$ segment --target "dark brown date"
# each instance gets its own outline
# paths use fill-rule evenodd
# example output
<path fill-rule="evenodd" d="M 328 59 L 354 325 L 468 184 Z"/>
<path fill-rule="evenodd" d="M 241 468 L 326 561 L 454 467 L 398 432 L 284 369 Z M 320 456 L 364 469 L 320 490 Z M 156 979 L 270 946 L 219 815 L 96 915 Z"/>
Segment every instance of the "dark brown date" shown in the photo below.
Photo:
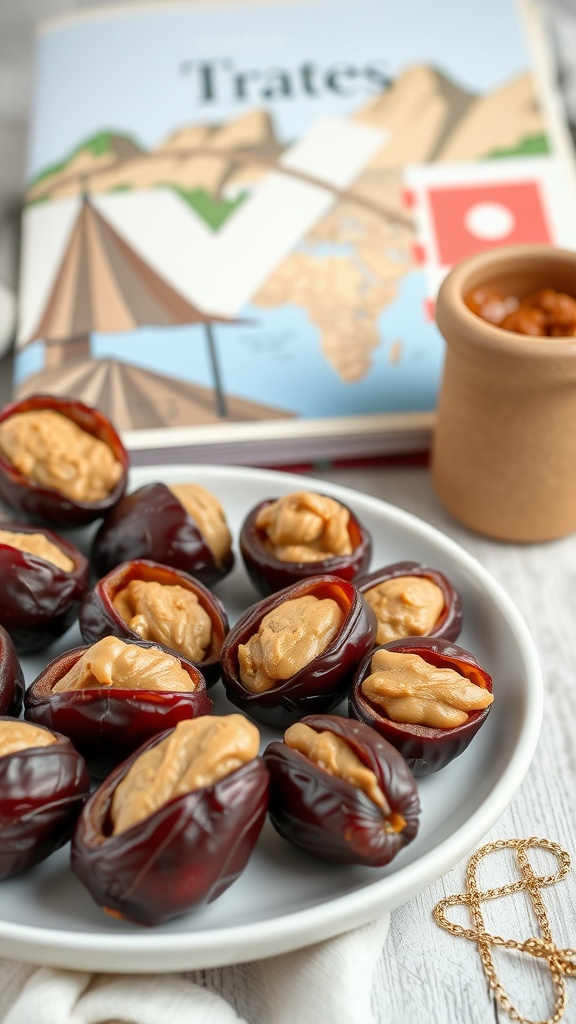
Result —
<path fill-rule="evenodd" d="M 76 619 L 80 604 L 88 589 L 89 581 L 89 564 L 83 554 L 71 543 L 48 529 L 16 522 L 0 522 L 0 529 L 9 533 L 41 534 L 71 560 L 73 567 L 70 572 L 41 557 L 0 541 L 0 620 L 13 639 L 14 644 L 19 653 L 41 649 L 63 634 Z"/>
<path fill-rule="evenodd" d="M 38 676 L 25 693 L 25 719 L 58 731 L 69 737 L 86 760 L 93 775 L 103 777 L 143 743 L 160 732 L 173 727 L 181 720 L 196 718 L 213 712 L 213 703 L 207 693 L 204 678 L 197 668 L 179 655 L 180 665 L 196 684 L 196 689 L 190 692 L 126 689 L 107 686 L 53 693 L 53 687 L 72 667 L 88 649 L 88 645 L 73 649 L 54 659 Z M 138 641 L 136 645 L 143 648 L 158 647 L 150 642 Z"/>
<path fill-rule="evenodd" d="M 437 771 L 464 752 L 488 716 L 491 707 L 470 713 L 467 720 L 462 725 L 452 728 L 435 728 L 424 725 L 398 722 L 387 718 L 382 707 L 369 701 L 362 691 L 362 682 L 370 675 L 372 651 L 359 666 L 349 698 L 349 712 L 351 716 L 371 726 L 402 753 L 415 776 L 424 776 Z M 472 654 L 461 647 L 439 638 L 409 638 L 383 645 L 384 649 L 401 653 L 415 654 L 433 666 L 449 668 L 492 693 L 492 678 L 478 663 Z"/>
<path fill-rule="evenodd" d="M 441 638 L 452 641 L 456 640 L 462 630 L 462 608 L 459 594 L 444 574 L 440 571 L 420 563 L 409 561 L 404 561 L 391 564 L 383 567 L 359 578 L 354 583 L 362 594 L 388 580 L 397 578 L 410 576 L 423 577 L 438 586 L 444 598 L 444 606 L 432 630 L 426 635 Z"/>
<path fill-rule="evenodd" d="M 278 592 L 249 608 L 229 633 L 224 643 L 221 656 L 222 676 L 228 698 L 251 717 L 266 724 L 283 727 L 298 719 L 307 712 L 326 712 L 336 707 L 343 698 L 352 680 L 356 668 L 366 652 L 372 648 L 376 627 L 375 615 L 352 584 L 332 575 L 320 575 L 294 584 Z M 263 692 L 252 693 L 244 685 L 239 676 L 238 646 L 245 643 L 256 633 L 265 615 L 286 601 L 311 594 L 319 599 L 330 598 L 339 605 L 344 615 L 338 634 L 322 653 L 294 675 Z"/>
<path fill-rule="evenodd" d="M 165 484 L 159 482 L 147 485 L 125 496 L 99 528 L 92 547 L 91 559 L 98 575 L 103 576 L 121 563 L 141 559 L 159 562 L 191 574 L 209 587 L 223 577 L 233 568 L 234 556 L 231 550 L 221 563 L 217 563 L 198 526 L 181 503 Z"/>
<path fill-rule="evenodd" d="M 0 879 L 10 877 L 40 862 L 66 842 L 71 836 L 76 820 L 89 793 L 90 779 L 86 764 L 67 737 L 57 735 L 57 743 L 41 747 L 31 747 L 0 757 Z"/>
<path fill-rule="evenodd" d="M 0 716 L 12 716 L 18 718 L 22 708 L 25 686 L 23 672 L 12 641 L 6 630 L 0 625 Z"/>
<path fill-rule="evenodd" d="M 264 759 L 270 773 L 270 792 L 269 813 L 273 825 L 283 838 L 311 855 L 328 861 L 381 867 L 389 863 L 417 834 L 420 805 L 414 779 L 406 763 L 397 750 L 366 725 L 336 716 L 311 715 L 302 719 L 302 723 L 319 732 L 327 731 L 342 739 L 365 766 L 373 772 L 389 807 L 389 814 L 355 785 L 321 768 L 304 754 L 282 742 L 271 742 L 264 752 Z"/>
<path fill-rule="evenodd" d="M 92 644 L 106 636 L 113 635 L 122 639 L 137 640 L 141 639 L 121 616 L 114 605 L 115 596 L 135 579 L 167 586 L 178 586 L 193 593 L 212 622 L 212 638 L 204 659 L 192 662 L 202 673 L 208 686 L 212 685 L 220 678 L 220 654 L 224 639 L 229 630 L 228 617 L 223 605 L 204 585 L 183 571 L 151 561 L 141 559 L 123 563 L 102 578 L 85 598 L 80 609 L 79 619 L 82 636 L 86 643 Z"/>
<path fill-rule="evenodd" d="M 117 484 L 106 498 L 94 502 L 73 500 L 56 490 L 33 482 L 15 468 L 0 450 L 0 496 L 7 505 L 29 518 L 43 520 L 62 526 L 81 526 L 105 515 L 119 502 L 126 488 L 128 465 L 128 454 L 112 424 L 101 412 L 80 402 L 65 398 L 39 394 L 5 406 L 0 412 L 0 423 L 19 413 L 44 410 L 53 410 L 77 424 L 80 428 L 108 445 L 122 467 L 122 474 Z"/>
<path fill-rule="evenodd" d="M 139 754 L 165 738 L 168 733 L 163 733 L 144 746 L 114 771 L 88 801 L 80 818 L 72 841 L 72 869 L 87 888 L 97 904 L 114 916 L 145 925 L 155 925 L 216 899 L 235 881 L 244 869 L 266 818 L 269 778 L 262 758 L 257 758 L 210 786 L 174 799 L 143 821 L 119 835 L 111 835 L 110 808 L 115 789 Z"/>
<path fill-rule="evenodd" d="M 262 509 L 276 501 L 275 497 L 260 502 L 248 515 L 241 526 L 239 542 L 240 551 L 248 574 L 255 587 L 263 596 L 267 596 L 298 581 L 322 574 L 333 575 L 348 581 L 352 581 L 365 572 L 369 564 L 372 550 L 372 541 L 369 533 L 350 509 L 344 506 L 349 514 L 348 530 L 352 547 L 351 555 L 333 555 L 317 561 L 290 562 L 279 559 L 264 546 L 263 541 L 265 534 L 256 525 L 256 520 Z"/>

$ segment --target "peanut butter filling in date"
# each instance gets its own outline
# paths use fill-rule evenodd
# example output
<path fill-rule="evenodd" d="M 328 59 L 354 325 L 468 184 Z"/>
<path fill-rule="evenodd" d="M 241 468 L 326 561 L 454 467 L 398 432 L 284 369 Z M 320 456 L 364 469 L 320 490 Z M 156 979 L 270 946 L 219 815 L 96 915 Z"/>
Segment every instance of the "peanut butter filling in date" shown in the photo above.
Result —
<path fill-rule="evenodd" d="M 388 819 L 387 823 L 391 831 L 398 832 L 407 824 L 401 814 L 393 813 L 373 771 L 364 764 L 343 738 L 327 730 L 318 732 L 304 723 L 298 722 L 289 727 L 284 736 L 284 742 L 292 749 L 297 750 L 322 769 L 359 789 L 382 810 Z"/>
<path fill-rule="evenodd" d="M 113 599 L 114 608 L 130 629 L 143 639 L 155 642 L 176 650 L 191 661 L 203 661 L 212 638 L 212 623 L 210 617 L 200 604 L 196 594 L 179 585 L 166 585 L 155 581 L 133 580 L 118 592 Z"/>
<path fill-rule="evenodd" d="M 371 673 L 361 684 L 361 691 L 367 699 L 383 708 L 387 717 L 399 723 L 416 724 L 443 729 L 454 728 L 466 722 L 471 713 L 487 708 L 493 702 L 493 695 L 485 688 L 471 681 L 453 669 L 436 667 L 415 654 L 381 650 L 375 652 L 371 660 Z"/>
<path fill-rule="evenodd" d="M 378 584 L 362 594 L 373 609 L 378 620 L 376 644 L 383 644 L 410 636 L 425 635 L 431 632 L 436 624 L 444 607 L 444 597 L 439 586 L 426 577 L 410 575 L 395 577 Z"/>
<path fill-rule="evenodd" d="M 232 538 L 226 522 L 224 510 L 217 498 L 200 485 L 194 484 L 170 484 L 169 489 L 174 495 L 197 525 L 216 561 L 220 566 L 231 549 Z"/>
<path fill-rule="evenodd" d="M 295 492 L 267 505 L 258 514 L 254 525 L 265 534 L 263 545 L 279 560 L 290 562 L 304 562 L 319 561 L 334 556 L 351 554 L 353 550 L 348 527 L 349 511 L 334 499 L 310 492 Z"/>
<path fill-rule="evenodd" d="M 240 644 L 238 648 L 239 673 L 241 682 L 250 692 L 257 693 L 271 689 L 281 681 L 289 679 L 323 652 L 337 635 L 343 619 L 343 611 L 333 599 L 319 599 L 312 595 L 306 595 L 282 603 L 263 617 L 258 630 L 245 645 Z"/>
<path fill-rule="evenodd" d="M 15 720 L 0 722 L 0 756 L 6 756 L 29 748 L 50 746 L 57 743 L 57 737 L 48 731 L 28 723 Z"/>
<path fill-rule="evenodd" d="M 67 572 L 72 572 L 74 568 L 74 562 L 65 554 L 63 550 L 53 543 L 43 533 L 22 533 L 0 529 L 0 544 L 5 544 L 14 548 L 30 554 L 36 555 Z"/>
<path fill-rule="evenodd" d="M 85 431 L 69 418 L 54 410 L 46 409 L 17 413 L 0 423 L 0 450 L 16 469 L 32 482 L 53 489 L 73 500 L 85 502 L 96 502 L 104 499 L 112 492 L 122 476 L 122 467 L 109 445 Z"/>
<path fill-rule="evenodd" d="M 115 790 L 111 805 L 112 835 L 118 835 L 153 814 L 164 805 L 180 796 L 214 785 L 218 781 L 254 759 L 258 755 L 260 738 L 258 729 L 242 715 L 232 714 L 224 717 L 207 716 L 180 722 L 169 736 L 138 757 Z"/>
<path fill-rule="evenodd" d="M 196 690 L 196 684 L 182 667 L 177 658 L 155 647 L 143 648 L 110 636 L 102 639 L 90 647 L 54 686 L 52 692 L 59 693 L 77 690 L 104 688 L 190 692 Z"/>

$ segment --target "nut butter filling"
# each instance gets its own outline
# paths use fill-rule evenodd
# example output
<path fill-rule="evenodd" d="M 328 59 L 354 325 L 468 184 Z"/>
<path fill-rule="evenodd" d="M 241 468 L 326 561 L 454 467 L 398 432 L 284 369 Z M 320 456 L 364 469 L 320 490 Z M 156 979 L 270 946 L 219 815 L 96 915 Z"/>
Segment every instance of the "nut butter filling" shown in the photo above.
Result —
<path fill-rule="evenodd" d="M 376 644 L 385 644 L 397 639 L 428 634 L 433 630 L 444 608 L 444 596 L 439 586 L 426 577 L 410 575 L 395 577 L 378 584 L 362 594 L 373 609 L 378 621 Z"/>
<path fill-rule="evenodd" d="M 212 623 L 210 617 L 200 604 L 196 594 L 179 585 L 166 585 L 155 581 L 133 580 L 118 592 L 113 599 L 114 608 L 130 629 L 143 639 L 155 642 L 176 650 L 191 661 L 203 661 L 212 641 Z"/>
<path fill-rule="evenodd" d="M 57 737 L 48 731 L 28 723 L 15 720 L 0 722 L 0 756 L 6 756 L 28 748 L 43 747 L 58 743 Z"/>
<path fill-rule="evenodd" d="M 52 489 L 75 501 L 96 502 L 105 499 L 113 490 L 122 476 L 122 467 L 107 444 L 85 431 L 70 419 L 58 412 L 47 409 L 16 413 L 0 423 L 0 450 L 16 469 L 32 482 Z"/>
<path fill-rule="evenodd" d="M 62 549 L 52 542 L 43 533 L 20 533 L 11 530 L 7 531 L 0 528 L 0 544 L 4 544 L 30 554 L 36 555 L 67 572 L 73 572 L 75 562 L 66 555 Z"/>
<path fill-rule="evenodd" d="M 320 561 L 332 556 L 351 554 L 353 550 L 348 527 L 350 518 L 348 510 L 334 499 L 310 492 L 297 492 L 283 497 L 261 509 L 255 520 L 255 526 L 265 534 L 263 542 L 266 549 L 281 561 L 300 562 Z"/>
<path fill-rule="evenodd" d="M 466 722 L 470 714 L 487 708 L 493 701 L 493 695 L 485 688 L 471 681 L 453 669 L 436 667 L 415 654 L 380 650 L 375 652 L 371 660 L 371 674 L 362 682 L 361 691 L 367 699 L 383 708 L 387 717 L 399 723 L 416 724 L 443 729 L 454 728 Z"/>
<path fill-rule="evenodd" d="M 230 551 L 232 542 L 231 534 L 227 525 L 223 508 L 217 498 L 199 484 L 170 484 L 169 489 L 174 495 L 197 525 L 217 564 L 221 565 Z"/>
<path fill-rule="evenodd" d="M 207 716 L 180 722 L 168 737 L 138 757 L 115 790 L 111 805 L 112 835 L 118 835 L 152 815 L 164 805 L 180 796 L 214 785 L 218 781 L 258 757 L 260 739 L 259 730 L 242 715 L 232 714 L 224 717 Z"/>
<path fill-rule="evenodd" d="M 240 644 L 238 648 L 239 673 L 241 682 L 250 692 L 257 693 L 271 689 L 281 681 L 290 678 L 312 661 L 326 649 L 338 633 L 344 616 L 337 602 L 329 598 L 319 599 L 311 594 L 284 602 L 263 617 L 258 630 L 245 645 Z"/>
<path fill-rule="evenodd" d="M 54 686 L 51 692 L 56 693 L 85 689 L 106 688 L 184 692 L 193 692 L 196 688 L 196 684 L 182 667 L 177 658 L 155 647 L 143 648 L 110 636 L 102 639 L 90 647 Z"/>
<path fill-rule="evenodd" d="M 364 764 L 344 739 L 329 731 L 318 732 L 303 723 L 299 722 L 289 727 L 283 737 L 286 745 L 304 755 L 315 764 L 330 774 L 337 777 L 359 789 L 382 810 L 387 818 L 390 831 L 399 832 L 405 827 L 405 819 L 397 813 L 393 813 L 373 771 Z"/>

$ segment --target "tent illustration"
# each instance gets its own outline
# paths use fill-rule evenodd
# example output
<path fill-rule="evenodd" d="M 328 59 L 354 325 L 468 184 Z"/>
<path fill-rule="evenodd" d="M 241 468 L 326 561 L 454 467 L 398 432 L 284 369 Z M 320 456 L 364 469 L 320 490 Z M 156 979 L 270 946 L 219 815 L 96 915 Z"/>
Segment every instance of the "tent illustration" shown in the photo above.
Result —
<path fill-rule="evenodd" d="M 239 420 L 252 420 L 290 417 L 290 413 L 226 394 L 223 388 L 214 333 L 214 324 L 232 324 L 236 321 L 201 311 L 177 291 L 130 246 L 84 195 L 81 207 L 37 325 L 23 343 L 22 347 L 36 340 L 45 342 L 45 369 L 30 376 L 18 390 L 20 398 L 40 389 L 54 393 L 70 395 L 102 409 L 121 430 L 216 422 L 224 417 Z M 91 359 L 90 333 L 129 332 L 142 325 L 164 327 L 187 324 L 198 325 L 203 329 L 215 390 L 156 373 L 113 359 Z"/>

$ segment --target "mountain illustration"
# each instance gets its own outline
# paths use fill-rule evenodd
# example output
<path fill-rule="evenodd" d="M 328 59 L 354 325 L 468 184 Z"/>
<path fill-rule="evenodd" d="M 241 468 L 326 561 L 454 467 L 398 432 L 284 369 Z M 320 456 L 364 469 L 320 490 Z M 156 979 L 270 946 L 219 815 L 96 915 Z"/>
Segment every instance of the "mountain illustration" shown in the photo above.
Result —
<path fill-rule="evenodd" d="M 246 196 L 246 188 L 268 171 L 268 166 L 276 160 L 282 148 L 275 137 L 271 119 L 265 110 L 253 110 L 222 126 L 200 125 L 185 126 L 174 132 L 153 150 L 143 151 L 132 140 L 117 133 L 103 132 L 85 141 L 75 149 L 69 158 L 41 173 L 29 185 L 26 197 L 28 203 L 49 199 L 63 198 L 85 192 L 92 194 L 163 186 L 174 188 L 215 231 Z"/>
<path fill-rule="evenodd" d="M 34 177 L 28 185 L 28 192 L 35 198 L 56 195 L 61 178 L 83 178 L 135 156 L 144 156 L 144 152 L 133 139 L 124 134 L 111 131 L 102 131 L 79 143 L 68 157 L 56 164 L 50 165 Z"/>
<path fill-rule="evenodd" d="M 521 153 L 524 145 L 527 152 L 548 152 L 543 118 L 539 110 L 532 78 L 527 72 L 485 95 L 476 95 L 457 86 L 438 70 L 428 66 L 414 66 L 405 70 L 389 89 L 354 114 L 355 119 L 379 128 L 384 128 L 388 135 L 386 143 L 372 161 L 371 168 L 383 168 L 410 163 L 473 160 L 491 157 L 504 147 L 511 153 Z"/>
<path fill-rule="evenodd" d="M 277 137 L 272 117 L 265 109 L 253 109 L 224 124 L 194 124 L 181 126 L 152 150 L 145 151 L 132 138 L 115 131 L 103 131 L 84 141 L 59 163 L 46 168 L 29 183 L 26 199 L 28 203 L 86 193 L 92 194 L 163 186 L 174 188 L 213 230 L 218 230 L 254 187 L 276 164 L 285 147 Z M 424 64 L 406 68 L 388 89 L 354 112 L 351 119 L 386 131 L 386 143 L 373 158 L 365 173 L 410 163 L 471 160 L 508 154 L 547 152 L 548 146 L 531 76 L 527 73 L 482 96 L 462 89 L 439 70 Z"/>

